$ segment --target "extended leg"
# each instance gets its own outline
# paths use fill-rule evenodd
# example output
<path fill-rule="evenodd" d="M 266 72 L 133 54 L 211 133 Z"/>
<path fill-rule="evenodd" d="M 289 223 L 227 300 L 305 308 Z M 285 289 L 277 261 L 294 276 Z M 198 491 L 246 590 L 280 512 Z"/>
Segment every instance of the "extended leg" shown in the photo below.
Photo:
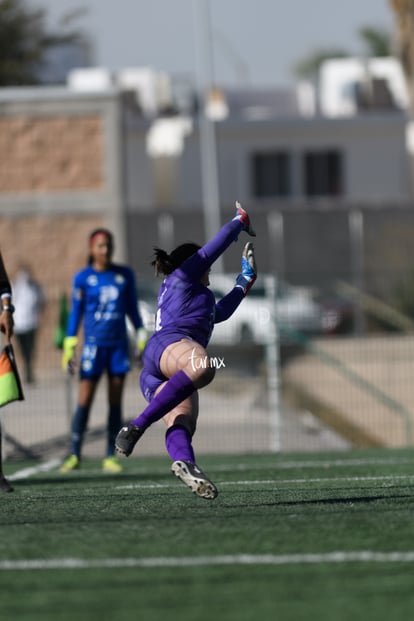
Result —
<path fill-rule="evenodd" d="M 171 468 L 172 472 L 188 487 L 198 496 L 207 499 L 213 499 L 217 497 L 218 491 L 215 485 L 196 463 L 192 442 L 192 437 L 195 433 L 198 414 L 198 395 L 197 391 L 163 418 L 168 427 L 166 434 L 166 448 L 173 462 Z"/>
<path fill-rule="evenodd" d="M 122 428 L 116 439 L 116 447 L 118 451 L 126 455 L 130 455 L 136 443 L 140 437 L 149 426 L 160 419 L 193 394 L 196 389 L 205 386 L 212 381 L 214 374 L 214 369 L 210 368 L 207 355 L 203 347 L 192 341 L 182 340 L 167 347 L 161 357 L 160 366 L 162 373 L 170 379 L 164 384 L 141 414 L 126 427 Z"/>

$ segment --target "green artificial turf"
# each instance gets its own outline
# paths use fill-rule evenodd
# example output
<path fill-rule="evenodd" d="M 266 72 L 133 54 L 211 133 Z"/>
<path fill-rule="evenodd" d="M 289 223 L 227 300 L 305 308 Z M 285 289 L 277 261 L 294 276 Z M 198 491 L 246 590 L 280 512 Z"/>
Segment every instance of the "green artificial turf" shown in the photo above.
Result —
<path fill-rule="evenodd" d="M 85 462 L 81 471 L 63 475 L 54 469 L 14 481 L 14 493 L 0 495 L 0 596 L 2 616 L 15 620 L 97 620 L 167 619 L 173 621 L 292 619 L 345 620 L 362 617 L 366 621 L 411 618 L 414 608 L 414 495 L 414 453 L 410 450 L 376 450 L 312 455 L 260 455 L 207 457 L 199 461 L 221 491 L 215 502 L 197 498 L 170 473 L 167 458 L 134 458 L 124 461 L 125 469 L 121 475 L 103 475 L 98 461 Z M 5 472 L 10 475 L 29 464 L 8 464 Z"/>

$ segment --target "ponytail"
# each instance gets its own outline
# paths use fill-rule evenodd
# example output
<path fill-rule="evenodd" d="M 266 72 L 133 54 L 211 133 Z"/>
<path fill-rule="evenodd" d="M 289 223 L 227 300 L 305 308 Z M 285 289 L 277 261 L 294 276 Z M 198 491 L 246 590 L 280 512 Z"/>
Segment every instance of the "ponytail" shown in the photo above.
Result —
<path fill-rule="evenodd" d="M 151 264 L 155 269 L 156 276 L 161 274 L 166 275 L 171 273 L 175 269 L 171 261 L 170 255 L 166 251 L 161 249 L 157 247 L 154 247 L 154 258 Z"/>
<path fill-rule="evenodd" d="M 185 243 L 179 246 L 169 254 L 164 250 L 154 246 L 154 260 L 150 263 L 155 269 L 156 275 L 169 275 L 183 263 L 188 258 L 197 252 L 200 248 L 200 246 L 194 243 L 188 242 L 190 243 Z"/>

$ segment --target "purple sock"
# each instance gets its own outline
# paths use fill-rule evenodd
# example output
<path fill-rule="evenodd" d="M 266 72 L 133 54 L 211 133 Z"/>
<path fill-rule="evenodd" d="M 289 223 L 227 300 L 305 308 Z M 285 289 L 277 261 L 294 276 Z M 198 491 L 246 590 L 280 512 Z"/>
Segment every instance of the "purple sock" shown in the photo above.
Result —
<path fill-rule="evenodd" d="M 172 376 L 156 396 L 152 400 L 140 415 L 135 419 L 131 423 L 144 431 L 153 423 L 159 420 L 176 406 L 190 396 L 196 390 L 191 380 L 185 372 L 181 370 Z"/>
<path fill-rule="evenodd" d="M 195 462 L 195 458 L 193 448 L 191 442 L 191 435 L 187 429 L 180 425 L 174 425 L 168 429 L 166 433 L 166 438 L 165 442 L 168 453 L 173 461 L 180 460 L 188 461 L 194 464 Z"/>

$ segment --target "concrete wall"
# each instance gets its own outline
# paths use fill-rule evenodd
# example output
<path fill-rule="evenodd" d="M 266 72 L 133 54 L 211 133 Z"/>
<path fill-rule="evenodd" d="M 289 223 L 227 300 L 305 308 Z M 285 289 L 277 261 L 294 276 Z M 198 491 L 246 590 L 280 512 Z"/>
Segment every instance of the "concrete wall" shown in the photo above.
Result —
<path fill-rule="evenodd" d="M 122 110 L 119 94 L 115 91 L 103 94 L 85 95 L 72 93 L 64 89 L 0 89 L 0 232 L 3 252 L 14 253 L 4 228 L 13 223 L 15 229 L 37 220 L 49 221 L 48 237 L 43 240 L 46 247 L 52 239 L 57 239 L 62 250 L 62 262 L 74 263 L 78 248 L 84 246 L 84 238 L 77 234 L 75 225 L 70 240 L 63 224 L 68 218 L 82 223 L 86 217 L 92 223 L 105 224 L 113 229 L 118 241 L 119 254 L 125 256 L 123 151 L 121 126 Z"/>
<path fill-rule="evenodd" d="M 348 202 L 380 203 L 408 201 L 411 197 L 409 166 L 406 149 L 406 121 L 403 115 L 396 113 L 339 119 L 310 119 L 292 118 L 250 122 L 230 121 L 216 123 L 217 161 L 220 200 L 222 204 L 232 203 L 236 198 L 243 202 L 254 201 L 251 173 L 251 157 L 253 153 L 280 150 L 290 152 L 292 160 L 292 194 L 288 200 L 294 204 L 311 200 L 304 197 L 303 184 L 302 160 L 305 150 L 335 149 L 343 153 L 344 169 L 344 195 L 339 199 Z M 159 206 L 193 208 L 202 202 L 199 135 L 195 124 L 193 133 L 186 138 L 184 153 L 176 158 L 164 158 L 163 163 L 148 160 L 145 151 L 145 127 L 128 129 L 129 144 L 128 151 L 129 163 L 128 202 L 130 210 L 143 210 Z M 173 175 L 169 197 L 159 200 L 155 183 L 158 169 L 162 164 L 165 176 Z"/>
<path fill-rule="evenodd" d="M 73 273 L 86 263 L 87 237 L 91 229 L 105 224 L 115 232 L 116 259 L 130 263 L 139 276 L 152 277 L 151 261 L 154 244 L 170 249 L 184 241 L 205 242 L 204 215 L 201 206 L 201 180 L 198 135 L 196 130 L 186 138 L 182 158 L 153 162 L 146 155 L 146 135 L 149 127 L 116 91 L 98 94 L 71 93 L 64 89 L 1 89 L 0 97 L 0 242 L 11 277 L 22 260 L 30 262 L 36 275 L 44 286 L 49 301 L 45 341 L 51 344 L 58 313 L 57 305 L 61 291 L 69 291 Z M 354 267 L 349 228 L 349 211 L 360 207 L 364 215 L 364 284 L 372 291 L 390 292 L 397 275 L 409 272 L 413 264 L 414 211 L 410 205 L 404 147 L 405 120 L 397 115 L 355 119 L 306 121 L 298 119 L 244 123 L 223 122 L 217 125 L 217 136 L 222 222 L 232 217 L 235 197 L 242 200 L 251 213 L 258 236 L 256 245 L 259 267 L 262 272 L 275 272 L 294 284 L 303 284 L 328 289 L 336 278 L 352 279 Z M 252 151 L 278 147 L 290 149 L 299 157 L 302 150 L 319 146 L 342 148 L 346 154 L 346 192 L 354 201 L 302 201 L 299 196 L 289 201 L 252 201 L 248 158 Z M 224 270 L 239 271 L 241 243 L 230 247 L 224 259 Z M 295 188 L 300 194 L 300 166 L 298 162 Z"/>
<path fill-rule="evenodd" d="M 47 358 L 53 347 L 53 333 L 57 323 L 59 298 L 64 291 L 69 292 L 74 272 L 85 265 L 88 250 L 87 241 L 89 232 L 98 226 L 109 226 L 116 234 L 119 256 L 125 259 L 123 181 L 121 173 L 120 110 L 119 96 L 117 92 L 90 96 L 74 95 L 63 89 L 0 89 L 0 241 L 9 274 L 12 279 L 20 262 L 30 263 L 35 276 L 44 287 L 48 303 L 41 332 L 42 347 L 40 355 Z"/>

